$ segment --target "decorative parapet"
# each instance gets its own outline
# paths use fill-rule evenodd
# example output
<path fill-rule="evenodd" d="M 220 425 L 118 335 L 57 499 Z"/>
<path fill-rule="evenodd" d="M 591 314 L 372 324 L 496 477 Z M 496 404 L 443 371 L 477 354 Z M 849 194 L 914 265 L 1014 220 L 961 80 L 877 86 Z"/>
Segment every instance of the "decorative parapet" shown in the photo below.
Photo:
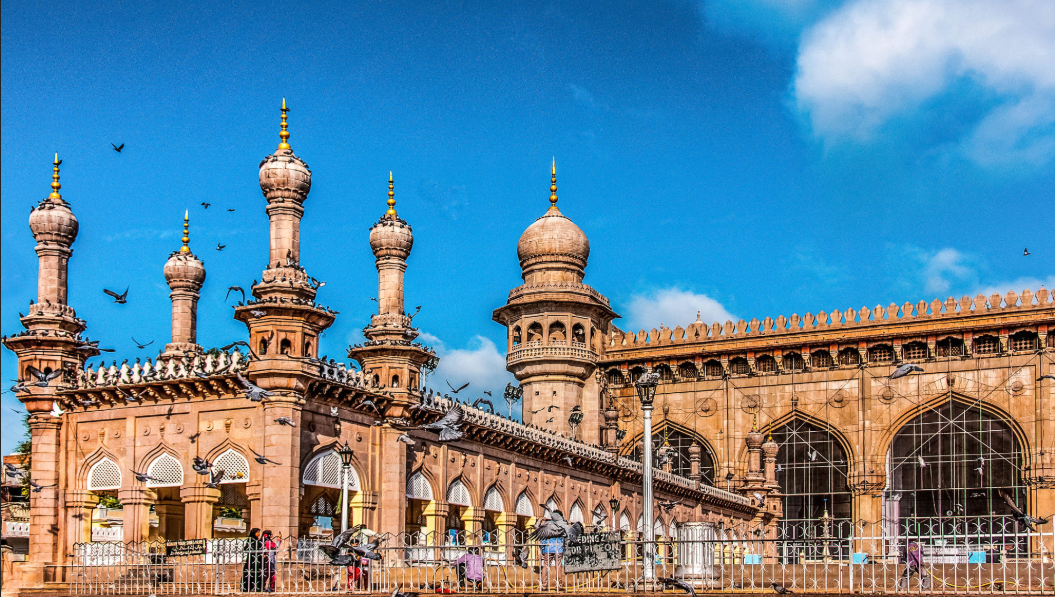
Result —
<path fill-rule="evenodd" d="M 563 342 L 559 344 L 542 345 L 533 341 L 530 345 L 519 346 L 510 351 L 507 357 L 507 364 L 512 364 L 521 360 L 537 358 L 572 358 L 596 362 L 598 356 L 596 352 L 589 349 L 587 344 L 576 342 L 572 342 L 570 346 Z"/>
<path fill-rule="evenodd" d="M 89 365 L 78 375 L 75 387 L 79 389 L 85 389 L 192 378 L 204 378 L 231 374 L 245 370 L 248 360 L 236 349 L 230 352 L 206 353 L 178 356 L 161 354 L 154 363 L 148 358 L 145 363 L 140 363 L 138 359 L 130 366 L 126 360 L 119 366 L 114 362 L 108 367 L 101 362 L 96 369 Z"/>
<path fill-rule="evenodd" d="M 529 285 L 525 284 L 514 288 L 509 292 L 508 302 L 513 303 L 516 299 L 528 294 L 544 292 L 556 292 L 571 291 L 587 295 L 594 298 L 606 306 L 610 306 L 609 299 L 590 286 L 585 284 L 570 282 L 549 282 L 545 283 Z"/>
<path fill-rule="evenodd" d="M 423 410 L 439 413 L 445 413 L 458 403 L 464 412 L 464 423 L 507 435 L 562 452 L 567 455 L 614 467 L 638 475 L 643 474 L 643 464 L 621 456 L 613 457 L 612 453 L 600 447 L 573 440 L 545 430 L 534 428 L 495 414 L 438 395 L 432 396 L 425 395 L 422 400 Z M 653 470 L 653 477 L 658 482 L 683 489 L 703 493 L 713 503 L 731 505 L 742 508 L 754 508 L 751 500 L 743 496 L 713 487 L 661 470 Z"/>
<path fill-rule="evenodd" d="M 708 326 L 698 321 L 685 328 L 679 326 L 672 330 L 665 327 L 647 332 L 642 330 L 636 334 L 615 329 L 606 340 L 608 352 L 677 344 L 685 344 L 828 330 L 864 329 L 911 322 L 939 320 L 946 321 L 983 315 L 1012 314 L 1055 307 L 1055 296 L 1043 287 L 1034 293 L 1026 288 L 1020 295 L 1011 290 L 1003 297 L 995 293 L 989 297 L 979 295 L 973 299 L 965 296 L 958 301 L 951 296 L 944 301 L 935 299 L 929 303 L 922 301 L 914 305 L 908 302 L 900 306 L 892 304 L 887 307 L 835 310 L 830 313 L 822 311 L 815 315 L 808 313 L 803 317 L 794 314 L 789 318 L 780 315 L 775 320 L 768 317 L 761 321 L 757 320 L 719 323 L 715 322 Z"/>

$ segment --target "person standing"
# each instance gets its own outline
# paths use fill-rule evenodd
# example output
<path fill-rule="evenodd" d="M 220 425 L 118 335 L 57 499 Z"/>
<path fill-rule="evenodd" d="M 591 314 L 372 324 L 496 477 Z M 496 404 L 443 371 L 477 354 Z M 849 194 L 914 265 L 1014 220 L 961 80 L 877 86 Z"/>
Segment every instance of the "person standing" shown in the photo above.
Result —
<path fill-rule="evenodd" d="M 264 551 L 264 546 L 259 528 L 252 528 L 246 541 L 243 546 L 244 559 L 241 583 L 241 592 L 257 592 L 261 590 L 266 558 Z"/>
<path fill-rule="evenodd" d="M 540 545 L 541 559 L 541 579 L 542 588 L 549 588 L 551 577 L 551 566 L 552 568 L 552 578 L 555 582 L 555 589 L 560 589 L 560 572 L 564 549 L 564 543 L 563 538 L 555 537 L 542 540 Z"/>
<path fill-rule="evenodd" d="M 273 536 L 271 529 L 262 532 L 262 540 L 266 555 L 264 579 L 261 589 L 268 592 L 275 592 L 277 569 L 277 553 L 282 541 L 281 536 Z"/>

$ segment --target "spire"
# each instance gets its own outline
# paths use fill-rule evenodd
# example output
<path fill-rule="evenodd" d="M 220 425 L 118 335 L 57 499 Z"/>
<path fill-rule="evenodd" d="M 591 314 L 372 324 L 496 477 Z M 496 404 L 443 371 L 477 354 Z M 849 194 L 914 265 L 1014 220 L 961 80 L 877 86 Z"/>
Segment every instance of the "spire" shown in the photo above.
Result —
<path fill-rule="evenodd" d="M 53 167 L 53 181 L 51 184 L 52 192 L 49 196 L 49 199 L 58 200 L 62 200 L 61 194 L 59 192 L 61 185 L 59 182 L 60 176 L 60 171 L 59 167 L 62 162 L 58 157 L 56 152 Z"/>
<path fill-rule="evenodd" d="M 279 150 L 289 150 L 291 147 L 288 142 L 290 135 L 288 131 L 287 114 L 289 110 L 286 106 L 285 99 L 283 97 L 281 112 L 281 128 L 280 135 L 281 141 L 278 147 Z"/>
<path fill-rule="evenodd" d="M 386 216 L 391 216 L 395 217 L 397 213 L 394 207 L 396 202 L 394 198 L 394 185 L 392 172 L 390 170 L 388 197 L 389 197 L 387 201 L 388 207 L 386 214 Z"/>
<path fill-rule="evenodd" d="M 184 224 L 184 228 L 182 240 L 183 246 L 179 249 L 180 253 L 191 253 L 188 245 L 189 239 L 189 210 L 185 211 Z"/>
<path fill-rule="evenodd" d="M 557 190 L 556 181 L 555 158 L 554 156 L 551 171 L 551 195 L 549 199 L 551 204 L 550 209 L 557 209 L 556 204 L 558 200 L 556 193 Z"/>

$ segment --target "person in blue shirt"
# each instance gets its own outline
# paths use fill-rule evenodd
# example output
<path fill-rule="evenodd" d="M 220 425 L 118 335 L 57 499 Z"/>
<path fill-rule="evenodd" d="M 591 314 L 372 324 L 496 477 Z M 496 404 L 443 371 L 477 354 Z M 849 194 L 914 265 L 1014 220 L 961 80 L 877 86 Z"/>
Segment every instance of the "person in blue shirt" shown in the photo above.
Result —
<path fill-rule="evenodd" d="M 551 577 L 550 567 L 553 567 L 553 579 L 555 582 L 555 589 L 560 589 L 560 573 L 562 565 L 562 558 L 564 550 L 564 542 L 563 538 L 551 538 L 540 541 L 541 563 L 541 583 L 543 588 L 549 588 Z"/>

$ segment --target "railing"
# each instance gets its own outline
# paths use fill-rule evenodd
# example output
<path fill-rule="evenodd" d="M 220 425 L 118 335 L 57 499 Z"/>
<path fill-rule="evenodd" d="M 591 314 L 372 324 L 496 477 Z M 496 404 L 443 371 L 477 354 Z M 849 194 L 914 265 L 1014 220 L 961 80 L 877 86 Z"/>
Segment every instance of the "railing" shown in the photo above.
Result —
<path fill-rule="evenodd" d="M 516 347 L 508 353 L 507 363 L 513 363 L 526 358 L 551 357 L 573 358 L 596 361 L 598 357 L 596 352 L 587 348 L 585 344 L 575 342 L 569 347 L 565 341 L 552 341 L 546 346 L 527 346 L 523 348 Z"/>
<path fill-rule="evenodd" d="M 14 521 L 8 520 L 5 524 L 3 537 L 29 537 L 30 523 L 27 521 Z"/>
<path fill-rule="evenodd" d="M 780 539 L 789 533 L 773 528 L 720 528 L 708 523 L 690 523 L 678 526 L 678 536 L 645 543 L 627 532 L 611 534 L 599 558 L 575 558 L 582 546 L 569 546 L 563 554 L 546 555 L 541 544 L 523 541 L 523 532 L 459 535 L 452 544 L 444 535 L 402 534 L 370 537 L 380 542 L 378 561 L 357 561 L 353 566 L 332 565 L 315 540 L 288 540 L 275 550 L 247 549 L 245 539 L 202 541 L 198 553 L 166 556 L 164 544 L 76 544 L 70 591 L 75 594 L 213 595 L 270 590 L 282 593 L 319 593 L 337 590 L 363 593 L 424 592 L 528 593 L 555 591 L 577 593 L 663 591 L 662 585 L 644 580 L 643 557 L 653 557 L 656 579 L 680 579 L 692 585 L 697 592 L 730 592 L 773 593 L 773 583 L 799 593 L 833 594 L 910 592 L 1051 594 L 1055 589 L 1055 563 L 1051 560 L 1055 532 L 1018 531 L 1011 542 L 1022 549 L 1008 550 L 987 536 L 921 537 L 883 534 L 884 524 L 840 523 L 839 537 L 827 536 L 811 522 L 793 541 Z M 584 561 L 592 561 L 591 570 L 581 572 Z M 963 555 L 949 558 L 951 550 Z"/>

